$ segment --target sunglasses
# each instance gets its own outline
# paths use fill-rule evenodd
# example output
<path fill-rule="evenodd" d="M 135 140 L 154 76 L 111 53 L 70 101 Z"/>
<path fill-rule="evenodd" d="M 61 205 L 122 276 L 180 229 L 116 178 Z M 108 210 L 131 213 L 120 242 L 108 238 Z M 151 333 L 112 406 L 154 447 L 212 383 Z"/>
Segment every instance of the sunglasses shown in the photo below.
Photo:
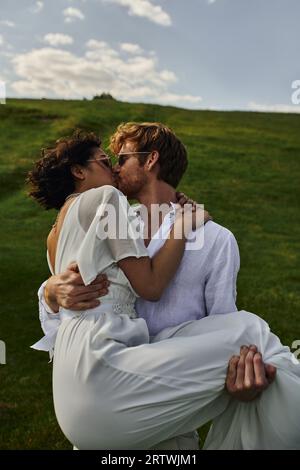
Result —
<path fill-rule="evenodd" d="M 118 160 L 118 164 L 119 166 L 123 166 L 125 163 L 130 157 L 130 156 L 135 155 L 143 154 L 147 155 L 151 153 L 152 152 L 146 151 L 144 152 L 128 152 L 117 154 L 116 156 Z"/>
<path fill-rule="evenodd" d="M 103 158 L 93 159 L 91 159 L 87 160 L 87 162 L 95 162 L 101 166 L 103 165 L 108 168 L 111 169 L 112 169 L 112 163 L 110 157 L 107 155 L 103 156 Z"/>

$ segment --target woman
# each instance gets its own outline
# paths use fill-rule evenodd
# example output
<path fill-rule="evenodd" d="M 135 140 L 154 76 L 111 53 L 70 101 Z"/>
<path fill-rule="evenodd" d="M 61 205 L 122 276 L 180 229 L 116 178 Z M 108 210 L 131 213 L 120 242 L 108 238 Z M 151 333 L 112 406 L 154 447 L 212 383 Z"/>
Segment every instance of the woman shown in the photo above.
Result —
<path fill-rule="evenodd" d="M 177 216 L 170 238 L 151 262 L 141 238 L 137 236 L 137 218 L 131 214 L 125 197 L 113 187 L 113 179 L 108 159 L 100 147 L 100 141 L 94 136 L 76 134 L 73 138 L 61 141 L 38 162 L 28 178 L 32 185 L 31 195 L 45 207 L 60 209 L 57 221 L 48 238 L 48 263 L 53 272 L 62 272 L 71 261 L 76 261 L 85 284 L 91 283 L 100 271 L 107 273 L 111 285 L 109 293 L 98 308 L 79 313 L 69 310 L 61 311 L 62 322 L 59 328 L 55 345 L 53 380 L 54 403 L 57 419 L 64 433 L 73 444 L 80 449 L 148 449 L 165 440 L 193 430 L 210 420 L 215 419 L 204 447 L 223 449 L 300 449 L 300 366 L 288 349 L 282 346 L 278 338 L 270 332 L 267 324 L 257 316 L 243 311 L 188 322 L 168 330 L 167 338 L 162 334 L 159 342 L 150 344 L 148 330 L 144 320 L 135 316 L 134 305 L 136 295 L 153 300 L 157 300 L 177 269 L 184 249 L 185 240 L 173 237 L 175 229 L 181 229 L 183 222 L 190 229 L 195 226 L 195 218 L 190 214 Z M 236 351 L 238 345 L 256 343 L 266 361 L 277 367 L 277 379 L 257 401 L 249 403 L 233 402 L 223 388 L 228 360 Z M 113 230 L 107 232 L 110 219 L 114 214 Z M 120 235 L 126 221 L 126 238 Z"/>

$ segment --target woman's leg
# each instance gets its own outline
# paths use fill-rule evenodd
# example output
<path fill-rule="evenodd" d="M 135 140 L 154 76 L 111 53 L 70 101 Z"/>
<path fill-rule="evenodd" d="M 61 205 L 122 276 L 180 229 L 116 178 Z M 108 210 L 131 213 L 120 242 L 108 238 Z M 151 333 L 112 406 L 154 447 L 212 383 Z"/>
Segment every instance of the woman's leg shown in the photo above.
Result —
<path fill-rule="evenodd" d="M 183 432 L 191 431 L 211 419 L 217 418 L 209 437 L 207 448 L 300 448 L 300 366 L 287 347 L 282 346 L 278 338 L 270 332 L 268 324 L 255 315 L 243 311 L 225 315 L 219 315 L 197 321 L 193 321 L 165 330 L 154 338 L 154 343 L 127 350 L 117 358 L 117 366 L 132 372 L 150 374 L 153 380 L 163 384 L 159 398 L 160 403 L 166 406 L 164 425 L 172 435 L 178 435 L 178 431 Z M 279 369 L 276 381 L 259 399 L 252 403 L 241 403 L 230 399 L 224 390 L 224 386 L 228 362 L 231 356 L 239 353 L 240 345 L 253 343 L 257 345 L 263 356 L 264 361 L 275 365 Z M 152 390 L 153 407 L 147 402 L 148 409 L 153 411 L 157 405 L 154 398 L 156 393 Z M 163 428 L 163 420 L 159 414 L 156 418 L 159 427 Z M 176 402 L 175 410 L 179 412 L 176 417 L 169 413 Z M 169 386 L 173 386 L 177 390 L 170 391 Z M 150 426 L 155 428 L 155 419 Z"/>
<path fill-rule="evenodd" d="M 260 418 L 265 424 L 264 431 L 266 435 L 265 446 L 270 446 L 274 433 L 274 426 L 270 431 L 262 407 L 260 417 L 256 416 L 256 407 L 255 403 L 245 404 L 240 410 L 238 402 L 232 403 L 224 388 L 228 359 L 238 352 L 241 345 L 255 343 L 263 355 L 264 360 L 277 366 L 279 380 L 283 369 L 287 369 L 293 381 L 296 393 L 290 393 L 290 382 L 285 386 L 282 379 L 284 392 L 279 397 L 273 384 L 262 396 L 268 398 L 268 410 L 273 408 L 274 420 L 279 424 L 275 404 L 283 397 L 282 407 L 292 407 L 295 418 L 292 425 L 295 438 L 282 441 L 284 445 L 300 446 L 300 366 L 291 363 L 291 354 L 269 330 L 268 325 L 255 315 L 245 312 L 238 312 L 231 314 L 214 316 L 193 322 L 189 322 L 168 332 L 168 338 L 151 344 L 139 344 L 137 336 L 133 347 L 131 338 L 123 332 L 134 327 L 133 323 L 125 318 L 116 319 L 115 329 L 108 326 L 108 331 L 115 331 L 111 343 L 99 328 L 99 335 L 93 336 L 93 355 L 87 355 L 89 375 L 82 380 L 82 386 L 76 382 L 77 399 L 69 384 L 73 381 L 63 376 L 70 390 L 65 390 L 69 397 L 69 403 L 75 399 L 72 407 L 79 410 L 74 422 L 69 421 L 68 426 L 72 435 L 70 440 L 80 448 L 148 449 L 167 439 L 192 431 L 206 422 L 223 414 L 230 405 L 233 416 L 238 415 L 237 423 L 254 421 L 256 427 Z M 247 440 L 236 444 L 236 436 L 240 429 L 230 429 L 233 435 L 226 445 L 243 448 L 249 444 Z M 107 345 L 107 353 L 103 356 L 103 344 Z M 74 355 L 80 346 L 74 342 Z M 246 410 L 250 408 L 254 410 L 249 417 Z M 66 408 L 66 401 L 64 396 L 61 404 Z M 222 419 L 218 422 L 222 428 Z M 222 444 L 222 437 L 217 445 Z"/>

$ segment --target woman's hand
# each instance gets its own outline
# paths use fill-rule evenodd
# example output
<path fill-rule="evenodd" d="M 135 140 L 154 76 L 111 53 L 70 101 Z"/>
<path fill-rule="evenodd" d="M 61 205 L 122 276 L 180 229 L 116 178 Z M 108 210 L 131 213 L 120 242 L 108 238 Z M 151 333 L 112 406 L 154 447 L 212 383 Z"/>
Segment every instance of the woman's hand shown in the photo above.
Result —
<path fill-rule="evenodd" d="M 212 219 L 210 215 L 201 205 L 197 204 L 185 204 L 183 207 L 179 205 L 176 209 L 175 224 L 176 227 L 175 232 L 175 238 L 178 238 L 179 235 L 187 237 L 191 230 L 195 230 L 199 228 L 203 225 L 208 221 Z"/>
<path fill-rule="evenodd" d="M 197 203 L 197 202 L 187 196 L 182 192 L 176 192 L 177 203 L 182 206 L 186 205 L 184 204 L 189 204 L 196 205 Z"/>
<path fill-rule="evenodd" d="M 194 212 L 194 222 L 192 228 L 192 230 L 194 230 L 207 222 L 211 220 L 213 220 L 213 218 L 209 213 L 208 211 L 204 210 L 202 206 L 198 204 L 198 203 L 181 192 L 176 192 L 177 203 L 183 208 L 183 207 L 187 205 L 192 207 L 192 209 Z M 203 223 L 197 222 L 196 217 L 197 213 L 200 218 L 201 221 L 201 208 L 203 212 Z"/>

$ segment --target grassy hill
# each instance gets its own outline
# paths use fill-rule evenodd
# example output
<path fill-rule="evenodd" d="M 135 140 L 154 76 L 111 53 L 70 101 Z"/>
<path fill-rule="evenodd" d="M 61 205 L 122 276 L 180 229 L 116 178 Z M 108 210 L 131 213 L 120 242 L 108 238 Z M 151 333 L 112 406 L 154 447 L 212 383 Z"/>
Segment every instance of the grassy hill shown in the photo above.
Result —
<path fill-rule="evenodd" d="M 0 339 L 7 343 L 7 365 L 0 365 L 0 449 L 65 449 L 70 447 L 58 427 L 53 410 L 51 384 L 51 368 L 45 353 L 38 353 L 28 347 L 41 336 L 38 319 L 36 291 L 42 280 L 49 276 L 45 255 L 45 238 L 56 216 L 53 211 L 45 212 L 25 196 L 24 183 L 25 174 L 39 154 L 40 148 L 79 127 L 99 132 L 107 145 L 109 135 L 121 121 L 161 121 L 172 127 L 188 148 L 190 164 L 180 188 L 193 198 L 205 204 L 217 222 L 227 227 L 235 234 L 240 248 L 241 264 L 238 285 L 238 307 L 260 314 L 287 345 L 300 338 L 299 312 L 300 308 L 299 268 L 300 235 L 299 212 L 300 190 L 300 115 L 268 114 L 232 112 L 193 111 L 150 105 L 121 103 L 112 101 L 84 101 L 8 100 L 7 104 L 0 107 L 0 223 L 1 230 Z"/>

